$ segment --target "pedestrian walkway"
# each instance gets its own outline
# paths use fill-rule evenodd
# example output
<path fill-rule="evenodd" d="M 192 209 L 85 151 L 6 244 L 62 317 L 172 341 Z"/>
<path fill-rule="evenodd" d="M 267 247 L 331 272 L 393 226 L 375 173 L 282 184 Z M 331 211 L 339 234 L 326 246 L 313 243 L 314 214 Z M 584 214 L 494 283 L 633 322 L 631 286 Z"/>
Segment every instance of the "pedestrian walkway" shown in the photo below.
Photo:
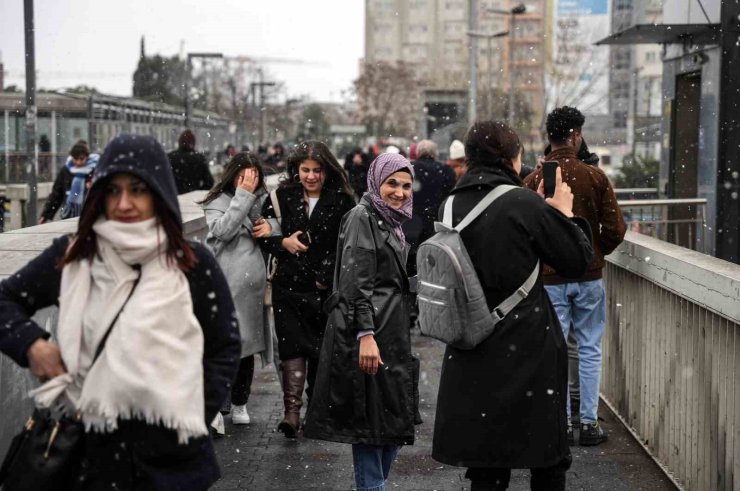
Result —
<path fill-rule="evenodd" d="M 282 415 L 281 392 L 274 369 L 271 365 L 265 369 L 257 369 L 248 408 L 253 423 L 248 426 L 232 426 L 227 416 L 227 436 L 216 441 L 216 449 L 224 477 L 213 486 L 214 490 L 351 490 L 354 484 L 350 446 L 300 438 L 292 441 L 274 431 Z M 605 429 L 609 432 L 609 442 L 597 447 L 573 447 L 573 465 L 568 474 L 568 490 L 671 490 L 675 488 L 603 404 L 600 411 Z M 387 485 L 388 490 L 469 490 L 469 482 L 464 477 L 464 469 L 443 465 L 431 459 L 431 441 L 438 384 L 444 346 L 431 339 L 415 335 L 413 339 L 414 352 L 421 358 L 420 411 L 425 423 L 417 427 L 417 445 L 402 448 Z M 509 490 L 529 490 L 529 471 L 514 471 Z"/>

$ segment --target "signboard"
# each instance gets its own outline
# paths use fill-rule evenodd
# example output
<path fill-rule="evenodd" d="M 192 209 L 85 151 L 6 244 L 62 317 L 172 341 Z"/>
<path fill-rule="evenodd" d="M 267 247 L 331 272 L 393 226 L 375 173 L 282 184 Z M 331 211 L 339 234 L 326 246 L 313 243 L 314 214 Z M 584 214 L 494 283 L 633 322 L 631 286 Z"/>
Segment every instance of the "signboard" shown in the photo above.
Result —
<path fill-rule="evenodd" d="M 593 44 L 610 31 L 610 0 L 555 0 L 556 4 L 552 18 L 551 59 L 547 75 L 548 109 L 564 105 L 576 106 L 585 114 L 606 114 L 608 110 L 609 52 L 608 47 L 597 47 Z"/>

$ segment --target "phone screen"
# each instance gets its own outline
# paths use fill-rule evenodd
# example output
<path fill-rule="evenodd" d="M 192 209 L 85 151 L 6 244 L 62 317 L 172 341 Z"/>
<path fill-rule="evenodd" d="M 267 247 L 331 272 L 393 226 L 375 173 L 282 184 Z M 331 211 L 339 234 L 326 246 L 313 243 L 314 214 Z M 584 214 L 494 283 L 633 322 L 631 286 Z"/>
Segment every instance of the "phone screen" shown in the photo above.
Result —
<path fill-rule="evenodd" d="M 558 161 L 545 161 L 543 164 L 544 193 L 546 198 L 554 195 L 556 184 L 556 170 L 559 165 Z"/>

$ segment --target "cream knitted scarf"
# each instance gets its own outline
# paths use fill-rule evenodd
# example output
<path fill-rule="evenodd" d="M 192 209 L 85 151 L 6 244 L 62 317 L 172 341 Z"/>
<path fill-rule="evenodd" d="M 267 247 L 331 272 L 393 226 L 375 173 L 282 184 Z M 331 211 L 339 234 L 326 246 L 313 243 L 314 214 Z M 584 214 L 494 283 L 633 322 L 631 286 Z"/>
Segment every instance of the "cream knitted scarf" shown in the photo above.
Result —
<path fill-rule="evenodd" d="M 208 435 L 205 421 L 202 359 L 204 342 L 201 327 L 194 315 L 188 281 L 182 271 L 165 260 L 166 234 L 155 218 L 135 223 L 123 223 L 100 218 L 93 228 L 97 237 L 99 255 L 93 260 L 76 261 L 65 266 L 62 273 L 58 330 L 58 341 L 68 373 L 53 379 L 31 392 L 38 406 L 49 407 L 63 394 L 74 404 L 88 430 L 110 432 L 116 429 L 118 419 L 138 419 L 176 430 L 181 444 L 190 438 Z M 103 314 L 91 320 L 87 317 L 88 328 L 82 327 L 95 277 L 112 278 L 111 285 L 102 293 L 104 304 L 93 306 Z M 98 360 L 90 367 L 95 350 L 86 348 L 93 340 L 96 346 L 128 297 L 138 273 L 131 266 L 141 264 L 140 282 L 123 309 Z"/>

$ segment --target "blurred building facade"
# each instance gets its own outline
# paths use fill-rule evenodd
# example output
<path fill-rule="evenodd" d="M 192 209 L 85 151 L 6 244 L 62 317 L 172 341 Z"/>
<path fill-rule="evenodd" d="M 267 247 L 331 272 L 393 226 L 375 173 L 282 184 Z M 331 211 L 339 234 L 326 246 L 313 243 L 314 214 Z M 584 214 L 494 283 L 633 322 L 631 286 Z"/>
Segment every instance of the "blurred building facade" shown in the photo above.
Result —
<path fill-rule="evenodd" d="M 635 154 L 643 157 L 660 158 L 662 133 L 661 128 L 661 83 L 663 68 L 662 54 L 663 48 L 658 44 L 639 44 L 637 45 L 615 45 L 610 47 L 609 70 L 609 92 L 608 103 L 613 125 L 615 143 L 619 143 L 622 156 L 628 154 Z M 620 32 L 637 25 L 662 23 L 664 0 L 611 0 L 611 16 L 612 32 Z"/>
<path fill-rule="evenodd" d="M 487 114 L 486 98 L 495 91 L 508 93 L 511 80 L 515 89 L 533 110 L 532 122 L 538 127 L 541 122 L 544 104 L 545 15 L 546 0 L 530 0 L 526 2 L 527 12 L 515 16 L 502 13 L 521 3 L 515 0 L 376 0 L 366 0 L 365 33 L 365 54 L 363 62 L 370 63 L 377 61 L 400 62 L 414 66 L 423 85 L 420 89 L 424 92 L 424 114 L 420 116 L 420 134 L 426 136 L 440 128 L 466 119 L 469 84 L 469 25 L 468 16 L 471 2 L 477 10 L 475 31 L 486 35 L 508 31 L 510 35 L 490 39 L 478 38 L 476 58 L 478 89 L 477 117 L 492 117 L 506 120 L 506 114 Z M 508 70 L 514 70 L 511 79 Z"/>

